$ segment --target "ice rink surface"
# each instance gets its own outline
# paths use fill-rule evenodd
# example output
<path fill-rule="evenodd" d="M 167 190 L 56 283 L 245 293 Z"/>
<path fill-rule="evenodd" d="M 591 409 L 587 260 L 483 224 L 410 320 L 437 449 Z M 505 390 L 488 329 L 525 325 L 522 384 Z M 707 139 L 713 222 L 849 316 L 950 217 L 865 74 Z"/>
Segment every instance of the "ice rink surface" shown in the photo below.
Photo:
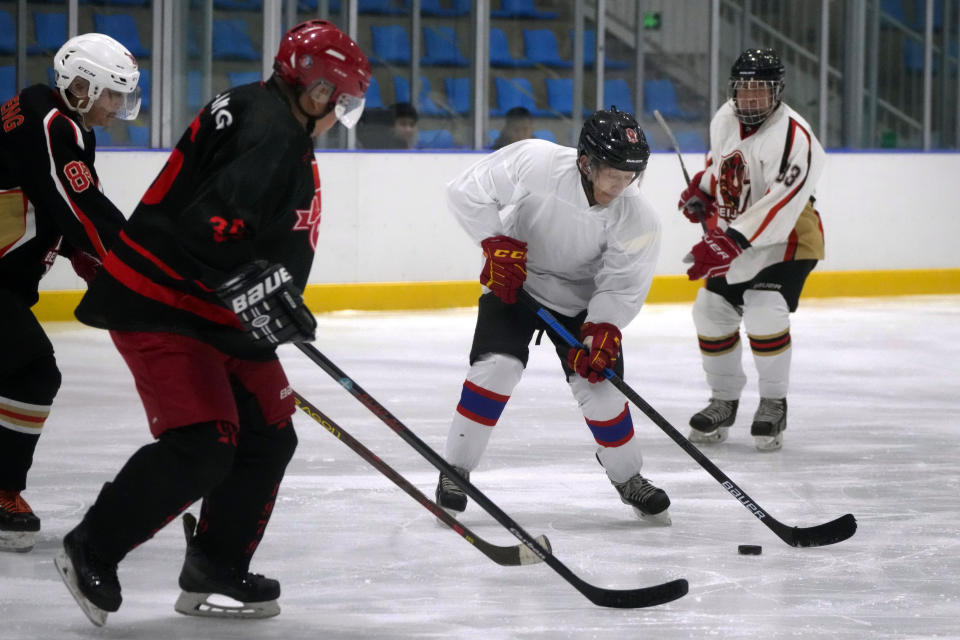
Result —
<path fill-rule="evenodd" d="M 0 553 L 0 639 L 256 639 L 475 638 L 483 640 L 761 638 L 861 640 L 960 637 L 960 296 L 804 300 L 791 325 L 795 356 L 784 450 L 760 454 L 753 447 L 748 428 L 758 397 L 750 353 L 744 355 L 749 381 L 728 443 L 702 450 L 772 516 L 789 525 L 810 526 L 853 512 L 860 526 L 854 538 L 830 547 L 798 549 L 785 545 L 635 407 L 632 415 L 645 455 L 644 473 L 671 495 L 672 527 L 654 527 L 637 520 L 621 502 L 594 458 L 594 445 L 548 343 L 532 350 L 530 365 L 501 419 L 472 482 L 529 532 L 550 537 L 556 557 L 583 579 L 600 587 L 633 588 L 685 577 L 691 585 L 689 595 L 664 606 L 630 610 L 597 608 L 546 565 L 505 567 L 494 564 L 308 417 L 295 417 L 300 442 L 252 569 L 282 581 L 281 616 L 262 621 L 225 621 L 183 617 L 172 610 L 185 543 L 178 522 L 129 554 L 119 569 L 125 603 L 102 630 L 90 625 L 58 578 L 51 561 L 64 534 L 77 523 L 99 489 L 150 436 L 129 373 L 104 332 L 66 323 L 48 326 L 65 380 L 40 440 L 26 496 L 44 523 L 36 548 L 29 554 Z M 317 347 L 440 453 L 464 377 L 475 311 L 464 309 L 429 313 L 335 313 L 320 316 Z M 624 333 L 626 381 L 686 436 L 689 416 L 707 400 L 689 305 L 649 305 Z M 431 497 L 438 477 L 433 467 L 294 347 L 284 346 L 280 353 L 294 388 Z M 473 502 L 460 519 L 478 535 L 499 546 L 518 542 Z M 762 544 L 761 556 L 738 556 L 737 544 Z"/>

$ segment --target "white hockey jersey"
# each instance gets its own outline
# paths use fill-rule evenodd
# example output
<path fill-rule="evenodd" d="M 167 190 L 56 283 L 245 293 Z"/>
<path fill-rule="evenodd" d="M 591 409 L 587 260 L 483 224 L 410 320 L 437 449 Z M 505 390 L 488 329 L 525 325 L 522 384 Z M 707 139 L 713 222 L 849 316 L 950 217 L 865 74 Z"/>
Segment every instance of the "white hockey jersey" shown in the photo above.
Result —
<path fill-rule="evenodd" d="M 528 244 L 527 276 L 524 288 L 542 304 L 570 317 L 587 308 L 587 322 L 608 322 L 622 329 L 637 315 L 649 291 L 660 250 L 661 228 L 659 217 L 640 191 L 638 180 L 608 205 L 589 206 L 577 166 L 577 150 L 541 140 L 519 141 L 485 157 L 447 185 L 448 204 L 457 219 L 476 244 L 488 237 L 504 234 Z"/>
<path fill-rule="evenodd" d="M 760 127 L 748 133 L 743 130 L 728 100 L 717 112 L 710 124 L 710 150 L 700 188 L 716 197 L 721 228 L 731 227 L 743 235 L 752 245 L 733 261 L 726 277 L 729 283 L 749 281 L 762 269 L 776 263 L 799 258 L 823 259 L 823 234 L 819 216 L 813 208 L 811 199 L 826 162 L 826 154 L 805 120 L 784 102 Z"/>

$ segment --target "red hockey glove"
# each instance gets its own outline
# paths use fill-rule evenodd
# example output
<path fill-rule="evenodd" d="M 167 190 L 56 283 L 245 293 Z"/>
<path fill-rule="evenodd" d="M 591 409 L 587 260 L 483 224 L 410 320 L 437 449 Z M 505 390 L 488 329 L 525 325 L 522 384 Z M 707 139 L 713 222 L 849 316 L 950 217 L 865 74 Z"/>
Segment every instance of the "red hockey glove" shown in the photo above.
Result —
<path fill-rule="evenodd" d="M 693 178 L 685 190 L 681 193 L 678 208 L 689 221 L 695 223 L 708 219 L 716 213 L 716 201 L 714 197 L 701 189 L 700 184 L 704 171 L 700 171 Z"/>
<path fill-rule="evenodd" d="M 731 262 L 744 251 L 735 239 L 722 230 L 715 228 L 703 235 L 702 240 L 693 247 L 689 255 L 685 258 L 685 262 L 693 262 L 692 266 L 687 270 L 688 278 L 693 281 L 703 278 L 719 277 L 727 273 Z"/>
<path fill-rule="evenodd" d="M 101 260 L 95 255 L 75 248 L 70 254 L 69 258 L 74 271 L 80 277 L 87 283 L 91 282 L 98 272 L 102 265 Z"/>
<path fill-rule="evenodd" d="M 502 235 L 484 239 L 481 244 L 486 260 L 479 281 L 505 303 L 511 304 L 516 302 L 517 292 L 524 283 L 526 276 L 526 262 L 527 254 L 526 243 L 506 236 Z"/>
<path fill-rule="evenodd" d="M 582 349 L 571 348 L 568 353 L 568 366 L 591 383 L 596 383 L 606 379 L 602 372 L 607 368 L 613 366 L 619 354 L 621 339 L 621 333 L 617 327 L 609 323 L 595 323 L 587 322 L 581 326 L 581 341 L 589 349 L 589 353 Z"/>

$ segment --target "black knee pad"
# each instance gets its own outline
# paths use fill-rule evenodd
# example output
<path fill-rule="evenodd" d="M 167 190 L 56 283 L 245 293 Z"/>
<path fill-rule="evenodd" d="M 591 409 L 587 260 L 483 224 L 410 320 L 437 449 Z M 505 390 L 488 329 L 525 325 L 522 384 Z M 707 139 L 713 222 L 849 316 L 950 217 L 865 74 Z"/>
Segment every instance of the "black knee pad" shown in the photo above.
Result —
<path fill-rule="evenodd" d="M 271 457 L 285 466 L 292 458 L 298 444 L 298 438 L 294 429 L 292 419 L 287 419 L 269 427 L 274 433 L 274 437 L 269 439 L 271 446 Z"/>
<path fill-rule="evenodd" d="M 22 366 L 0 378 L 0 395 L 12 399 L 31 404 L 44 405 L 51 405 L 61 385 L 62 377 L 53 354 L 49 353 L 33 359 Z"/>
<path fill-rule="evenodd" d="M 229 474 L 232 468 L 237 449 L 237 428 L 234 424 L 217 421 L 211 421 L 167 430 L 160 435 L 158 443 L 176 456 L 181 465 L 191 475 L 196 486 L 204 492 L 217 485 Z"/>

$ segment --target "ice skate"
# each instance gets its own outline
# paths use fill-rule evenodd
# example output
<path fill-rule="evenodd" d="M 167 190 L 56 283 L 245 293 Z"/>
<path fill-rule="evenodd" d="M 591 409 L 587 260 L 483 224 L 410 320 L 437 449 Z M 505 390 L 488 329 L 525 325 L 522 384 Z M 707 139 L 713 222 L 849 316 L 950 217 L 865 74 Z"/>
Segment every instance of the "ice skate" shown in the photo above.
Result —
<path fill-rule="evenodd" d="M 656 487 L 638 473 L 623 483 L 613 483 L 619 494 L 622 502 L 632 507 L 636 515 L 642 519 L 655 524 L 670 525 L 671 519 L 668 510 L 670 501 L 665 491 Z"/>
<path fill-rule="evenodd" d="M 30 506 L 21 496 L 19 491 L 0 490 L 0 551 L 28 552 L 34 547 L 36 534 L 40 529 L 40 520 L 33 512 Z"/>
<path fill-rule="evenodd" d="M 280 586 L 278 581 L 234 567 L 225 567 L 217 565 L 200 549 L 193 543 L 196 520 L 192 514 L 188 513 L 183 516 L 184 529 L 187 540 L 186 558 L 178 580 L 182 591 L 175 604 L 175 610 L 183 615 L 226 618 L 265 618 L 278 615 L 281 611 L 277 601 L 280 595 Z M 222 596 L 237 602 L 228 604 Z"/>
<path fill-rule="evenodd" d="M 739 400 L 730 401 L 711 398 L 707 407 L 691 417 L 689 424 L 692 428 L 689 437 L 690 442 L 705 444 L 716 444 L 724 442 L 727 438 L 729 427 L 733 425 L 736 417 Z"/>
<path fill-rule="evenodd" d="M 88 546 L 81 524 L 64 536 L 63 547 L 54 559 L 54 563 L 61 578 L 88 619 L 96 626 L 104 626 L 109 612 L 117 611 L 122 601 L 120 585 L 116 573 L 117 565 L 103 561 Z"/>
<path fill-rule="evenodd" d="M 786 428 L 787 403 L 785 398 L 779 399 L 761 398 L 751 426 L 751 434 L 754 438 L 756 449 L 760 451 L 775 451 L 781 449 L 783 440 L 783 432 Z"/>
<path fill-rule="evenodd" d="M 436 503 L 450 515 L 454 517 L 465 510 L 467 503 L 467 497 L 464 491 L 458 486 L 448 477 L 441 473 L 436 491 Z M 455 466 L 451 468 L 465 479 L 469 481 L 470 475 L 470 471 Z"/>

